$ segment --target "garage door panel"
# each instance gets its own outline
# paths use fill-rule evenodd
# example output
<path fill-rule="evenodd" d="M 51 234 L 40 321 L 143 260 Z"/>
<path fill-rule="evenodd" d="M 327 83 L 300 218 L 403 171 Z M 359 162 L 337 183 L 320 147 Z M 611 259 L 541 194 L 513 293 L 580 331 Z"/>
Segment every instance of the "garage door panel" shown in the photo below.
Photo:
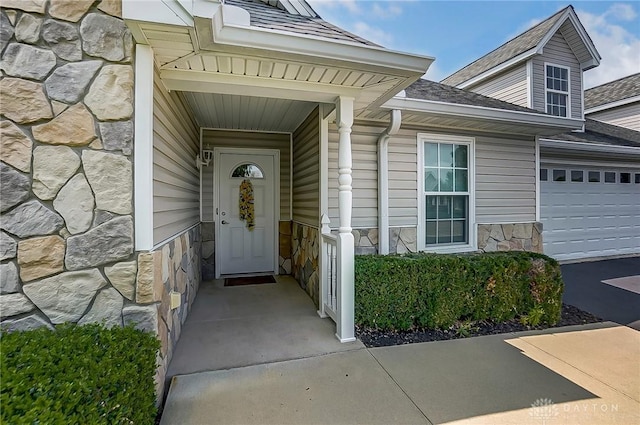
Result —
<path fill-rule="evenodd" d="M 616 183 L 564 182 L 542 181 L 541 186 L 541 217 L 544 227 L 543 237 L 545 253 L 561 260 L 636 253 L 640 253 L 640 184 L 630 183 Z M 614 171 L 618 173 L 616 181 L 620 181 L 619 171 L 635 173 L 640 171 L 612 167 L 606 169 L 602 168 L 584 167 L 583 171 L 600 171 L 603 179 L 603 171 Z M 567 177 L 570 178 L 570 170 L 581 169 L 575 165 L 567 166 L 557 165 L 549 166 L 541 165 L 549 170 L 548 174 L 551 179 L 553 169 L 567 169 Z"/>

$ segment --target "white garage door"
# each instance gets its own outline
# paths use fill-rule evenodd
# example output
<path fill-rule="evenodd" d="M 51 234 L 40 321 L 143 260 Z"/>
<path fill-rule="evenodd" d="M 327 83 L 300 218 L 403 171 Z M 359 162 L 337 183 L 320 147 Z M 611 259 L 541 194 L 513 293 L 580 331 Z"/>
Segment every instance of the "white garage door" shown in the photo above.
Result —
<path fill-rule="evenodd" d="M 566 260 L 605 256 L 640 253 L 640 169 L 625 169 L 548 165 L 542 164 L 540 172 L 541 188 L 541 216 L 543 227 L 544 253 L 560 260 Z"/>

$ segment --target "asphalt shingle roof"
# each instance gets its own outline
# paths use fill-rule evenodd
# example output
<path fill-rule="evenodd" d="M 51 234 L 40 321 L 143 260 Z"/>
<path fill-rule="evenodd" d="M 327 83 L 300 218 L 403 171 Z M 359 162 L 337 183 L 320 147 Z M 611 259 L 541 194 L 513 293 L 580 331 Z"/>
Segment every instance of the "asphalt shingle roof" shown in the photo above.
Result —
<path fill-rule="evenodd" d="M 407 98 L 445 102 L 449 103 L 483 107 L 540 114 L 540 111 L 531 109 L 465 90 L 456 88 L 445 84 L 427 80 L 421 79 L 408 86 L 405 90 Z"/>
<path fill-rule="evenodd" d="M 584 91 L 584 107 L 587 109 L 622 100 L 628 98 L 636 96 L 640 96 L 640 72 L 626 77 L 616 80 L 588 89 Z"/>
<path fill-rule="evenodd" d="M 585 123 L 585 132 L 570 132 L 548 137 L 545 138 L 549 139 L 563 141 L 568 141 L 597 144 L 605 145 L 620 146 L 640 147 L 640 132 L 625 128 L 605 123 L 592 119 L 586 118 Z"/>
<path fill-rule="evenodd" d="M 379 46 L 371 42 L 338 27 L 326 21 L 319 17 L 313 17 L 291 14 L 286 11 L 270 5 L 258 0 L 227 0 L 226 4 L 240 7 L 248 11 L 250 15 L 250 22 L 252 26 L 320 37 L 337 40 L 372 46 Z"/>
<path fill-rule="evenodd" d="M 530 29 L 519 35 L 482 57 L 442 80 L 441 82 L 450 85 L 455 86 L 471 79 L 490 69 L 495 67 L 537 46 L 551 29 L 557 22 L 565 11 L 573 6 L 568 6 Z"/>

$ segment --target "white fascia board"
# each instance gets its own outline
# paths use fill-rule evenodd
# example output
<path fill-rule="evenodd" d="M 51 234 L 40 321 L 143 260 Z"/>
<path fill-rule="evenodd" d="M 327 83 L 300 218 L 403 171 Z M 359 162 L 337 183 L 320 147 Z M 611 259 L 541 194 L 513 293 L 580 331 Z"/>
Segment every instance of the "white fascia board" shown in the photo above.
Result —
<path fill-rule="evenodd" d="M 131 20 L 164 24 L 193 27 L 194 23 L 192 14 L 184 8 L 180 1 L 176 0 L 163 0 L 160 2 L 151 2 L 143 0 L 122 0 L 122 16 L 124 20 Z"/>
<path fill-rule="evenodd" d="M 585 109 L 584 113 L 587 114 L 593 113 L 627 105 L 636 102 L 640 102 L 640 95 L 636 95 L 638 96 L 634 96 L 616 101 L 596 106 L 591 108 Z"/>
<path fill-rule="evenodd" d="M 434 113 L 446 115 L 514 123 L 524 124 L 535 126 L 556 128 L 564 131 L 580 129 L 585 121 L 579 119 L 559 117 L 544 114 L 519 111 L 513 111 L 470 105 L 455 104 L 451 103 L 418 99 L 406 99 L 395 97 L 382 105 L 382 108 L 389 109 L 397 109 L 421 113 Z"/>
<path fill-rule="evenodd" d="M 527 59 L 539 53 L 536 48 L 524 52 L 516 56 L 511 59 L 496 66 L 466 81 L 455 86 L 455 87 L 463 89 L 474 85 L 509 68 L 510 68 Z"/>
<path fill-rule="evenodd" d="M 211 92 L 225 94 L 245 95 L 327 103 L 334 103 L 337 97 L 341 96 L 352 97 L 357 97 L 361 89 L 335 86 L 319 83 L 313 83 L 289 80 L 272 79 L 263 77 L 251 77 L 243 75 L 225 74 L 216 74 L 204 71 L 166 69 L 160 71 L 160 76 L 167 89 L 171 90 L 201 92 Z"/>
<path fill-rule="evenodd" d="M 359 63 L 414 74 L 424 75 L 433 61 L 433 57 L 424 56 L 394 51 L 379 47 L 337 40 L 332 40 L 320 37 L 237 24 L 233 22 L 238 18 L 238 12 L 234 11 L 239 8 L 227 5 L 222 5 L 213 17 L 213 42 L 240 47 L 249 48 L 329 59 L 341 62 Z M 228 20 L 225 15 L 229 16 Z"/>
<path fill-rule="evenodd" d="M 568 19 L 569 19 L 577 32 L 592 58 L 591 60 L 580 64 L 583 69 L 590 69 L 599 65 L 601 57 L 579 20 L 573 9 L 569 8 L 550 30 L 547 33 L 537 46 L 538 50 L 541 54 L 544 47 L 564 23 Z"/>
<path fill-rule="evenodd" d="M 563 149 L 577 151 L 583 151 L 603 153 L 616 153 L 636 155 L 640 155 L 640 147 L 622 146 L 613 145 L 595 144 L 582 142 L 564 141 L 549 139 L 540 139 L 539 143 L 541 148 L 548 148 Z"/>

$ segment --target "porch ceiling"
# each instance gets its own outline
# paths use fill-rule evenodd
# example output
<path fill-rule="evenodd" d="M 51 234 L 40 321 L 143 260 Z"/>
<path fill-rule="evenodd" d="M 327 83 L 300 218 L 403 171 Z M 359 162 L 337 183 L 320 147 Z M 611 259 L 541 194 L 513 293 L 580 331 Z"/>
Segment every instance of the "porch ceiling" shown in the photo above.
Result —
<path fill-rule="evenodd" d="M 199 126 L 205 128 L 211 128 L 283 132 L 293 132 L 311 112 L 317 103 L 260 97 L 231 95 L 224 94 L 184 92 L 183 94 L 192 111 Z"/>

